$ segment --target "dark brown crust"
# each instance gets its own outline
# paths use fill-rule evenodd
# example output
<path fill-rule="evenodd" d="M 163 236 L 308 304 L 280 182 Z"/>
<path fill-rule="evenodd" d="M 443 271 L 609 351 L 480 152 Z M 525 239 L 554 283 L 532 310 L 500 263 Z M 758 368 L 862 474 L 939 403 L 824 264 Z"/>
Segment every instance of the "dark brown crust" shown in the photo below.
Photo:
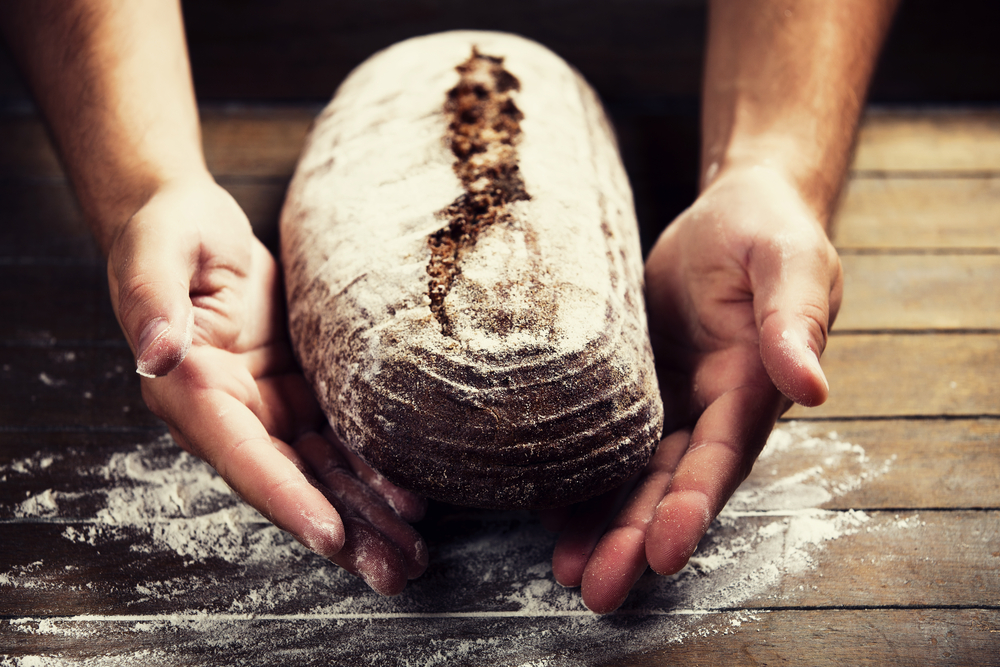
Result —
<path fill-rule="evenodd" d="M 378 389 L 370 398 L 379 404 L 378 412 L 364 415 L 357 426 L 368 433 L 381 431 L 385 422 L 412 425 L 393 432 L 392 437 L 366 440 L 363 457 L 399 485 L 438 500 L 486 508 L 554 508 L 587 499 L 618 486 L 646 464 L 658 440 L 661 421 L 659 405 L 645 394 L 643 387 L 626 382 L 608 358 L 614 356 L 611 341 L 601 341 L 577 355 L 560 359 L 562 377 L 551 378 L 551 364 L 526 365 L 515 374 L 469 374 L 449 379 L 488 389 L 472 397 L 434 387 L 413 403 L 414 381 L 425 369 L 400 361 L 382 367 Z"/>
<path fill-rule="evenodd" d="M 451 335 L 451 323 L 444 302 L 460 266 L 461 258 L 466 249 L 474 245 L 481 230 L 505 219 L 507 203 L 530 199 L 519 171 L 515 145 L 521 132 L 519 123 L 523 116 L 509 93 L 520 88 L 519 80 L 503 68 L 503 58 L 483 55 L 474 48 L 470 58 L 456 68 L 460 75 L 460 82 L 448 92 L 445 110 L 451 119 L 448 129 L 448 141 L 456 159 L 454 170 L 466 191 L 439 214 L 448 219 L 448 224 L 428 238 L 431 256 L 426 270 L 430 277 L 428 288 L 432 311 L 440 323 L 443 335 Z"/>

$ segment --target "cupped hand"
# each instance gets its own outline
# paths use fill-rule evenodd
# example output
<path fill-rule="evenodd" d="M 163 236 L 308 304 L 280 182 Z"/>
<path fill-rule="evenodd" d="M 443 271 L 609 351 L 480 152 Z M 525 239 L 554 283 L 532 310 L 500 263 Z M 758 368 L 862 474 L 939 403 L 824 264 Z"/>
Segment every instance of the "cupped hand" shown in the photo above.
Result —
<path fill-rule="evenodd" d="M 112 305 L 137 360 L 144 398 L 151 410 L 166 422 L 177 444 L 211 464 L 241 497 L 308 548 L 357 575 L 381 594 L 396 594 L 427 566 L 427 553 L 423 541 L 408 522 L 421 518 L 423 501 L 390 484 L 339 444 L 328 430 L 325 438 L 316 432 L 323 421 L 318 405 L 294 360 L 287 338 L 280 273 L 274 258 L 254 236 L 244 213 L 229 195 L 206 176 L 164 186 L 120 229 L 109 251 L 108 272 Z"/>
<path fill-rule="evenodd" d="M 544 518 L 551 527 L 562 530 L 552 559 L 556 581 L 566 586 L 581 586 L 584 603 L 599 614 L 617 609 L 648 566 L 662 575 L 682 570 L 711 523 L 751 469 L 778 417 L 794 402 L 813 407 L 826 400 L 829 388 L 819 360 L 842 295 L 841 264 L 820 223 L 784 175 L 766 167 L 750 167 L 721 174 L 682 215 L 669 225 L 652 250 L 646 265 L 646 290 L 650 329 L 666 412 L 665 435 L 647 468 L 622 488 L 574 508 L 568 519 L 553 515 Z"/>

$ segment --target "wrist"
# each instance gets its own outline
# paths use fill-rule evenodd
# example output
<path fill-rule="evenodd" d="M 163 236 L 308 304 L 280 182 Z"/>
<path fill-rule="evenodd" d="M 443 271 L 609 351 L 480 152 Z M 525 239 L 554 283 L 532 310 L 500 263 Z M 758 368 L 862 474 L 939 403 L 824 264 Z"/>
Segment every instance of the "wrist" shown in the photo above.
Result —
<path fill-rule="evenodd" d="M 739 218 L 759 231 L 776 229 L 774 223 L 780 222 L 786 226 L 786 234 L 794 227 L 804 231 L 807 227 L 809 238 L 827 238 L 825 219 L 819 216 L 793 175 L 778 160 L 762 160 L 728 163 L 719 169 L 714 179 L 702 192 L 698 199 L 710 202 L 709 206 L 723 206 L 729 213 L 742 212 Z"/>
<path fill-rule="evenodd" d="M 777 134 L 756 136 L 735 141 L 716 157 L 707 156 L 703 165 L 701 177 L 701 191 L 705 190 L 725 175 L 736 175 L 757 172 L 760 177 L 769 174 L 782 180 L 795 191 L 804 204 L 823 227 L 827 228 L 838 199 L 846 168 L 847 157 L 815 156 L 815 143 L 800 141 L 790 133 Z"/>
<path fill-rule="evenodd" d="M 101 184 L 92 191 L 100 194 L 88 198 L 86 192 L 81 193 L 80 200 L 88 223 L 103 255 L 107 257 L 112 245 L 135 214 L 142 210 L 157 195 L 171 189 L 218 187 L 203 163 L 182 169 L 164 170 L 135 173 L 127 181 L 111 184 Z"/>

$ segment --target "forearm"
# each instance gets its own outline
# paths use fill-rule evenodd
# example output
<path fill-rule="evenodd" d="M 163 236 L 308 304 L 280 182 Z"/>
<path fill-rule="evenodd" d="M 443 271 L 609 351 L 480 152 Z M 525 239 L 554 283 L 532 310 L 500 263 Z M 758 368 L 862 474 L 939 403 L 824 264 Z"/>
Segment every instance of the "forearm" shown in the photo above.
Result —
<path fill-rule="evenodd" d="M 197 111 L 191 81 L 179 5 L 176 0 L 16 0 L 0 4 L 0 18 L 9 44 L 27 78 L 47 122 L 87 219 L 102 250 L 106 253 L 120 228 L 167 181 L 203 175 L 206 171 L 201 150 Z"/>
<path fill-rule="evenodd" d="M 702 117 L 703 132 L 701 182 L 702 190 L 727 169 L 760 165 L 777 169 L 793 183 L 821 222 L 828 223 L 849 159 L 853 138 L 877 56 L 898 0 L 838 0 L 832 3 L 813 0 L 711 0 Z"/>

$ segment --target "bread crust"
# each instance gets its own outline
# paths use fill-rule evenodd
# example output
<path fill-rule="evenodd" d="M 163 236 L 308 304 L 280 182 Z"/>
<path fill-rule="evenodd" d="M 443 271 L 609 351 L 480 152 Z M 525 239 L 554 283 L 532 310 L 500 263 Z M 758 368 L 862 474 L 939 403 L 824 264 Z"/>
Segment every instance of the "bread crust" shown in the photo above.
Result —
<path fill-rule="evenodd" d="M 644 313 L 641 253 L 631 194 L 610 126 L 595 94 L 577 73 L 543 46 L 509 34 L 465 31 L 409 39 L 371 57 L 344 81 L 330 105 L 317 117 L 289 190 L 281 220 L 281 241 L 293 348 L 337 436 L 391 482 L 429 497 L 458 504 L 494 508 L 539 508 L 569 505 L 615 487 L 645 465 L 656 446 L 664 420 Z"/>

